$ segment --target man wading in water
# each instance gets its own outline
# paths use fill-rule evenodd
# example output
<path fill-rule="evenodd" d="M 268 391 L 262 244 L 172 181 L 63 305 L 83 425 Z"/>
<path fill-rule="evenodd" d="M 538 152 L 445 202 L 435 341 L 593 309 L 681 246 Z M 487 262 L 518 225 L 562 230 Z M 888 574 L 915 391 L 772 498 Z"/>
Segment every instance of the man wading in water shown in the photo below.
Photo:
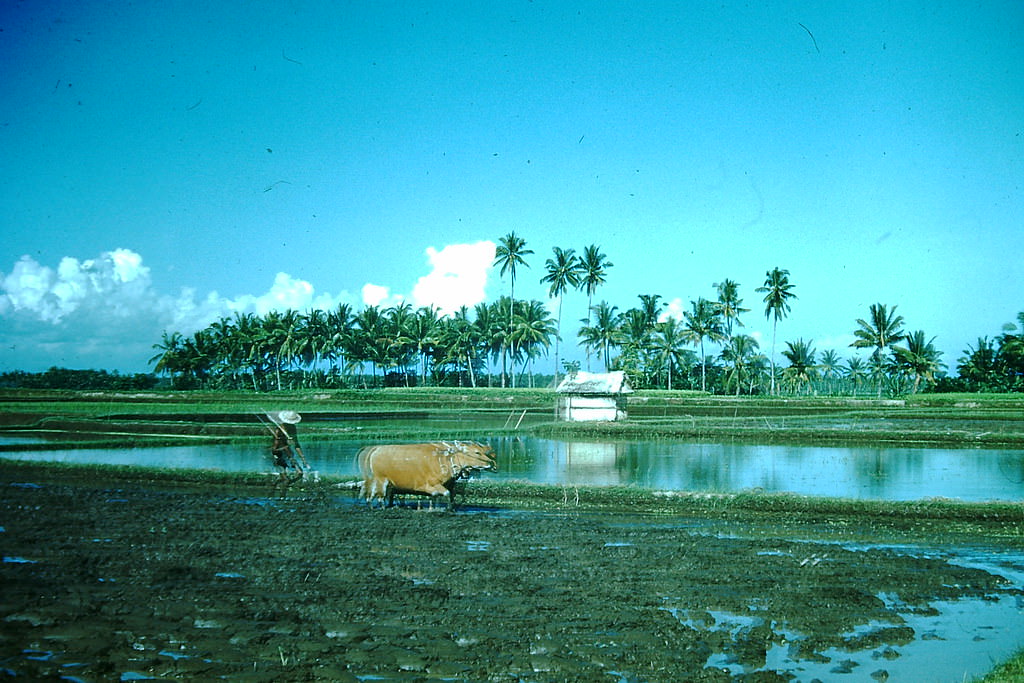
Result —
<path fill-rule="evenodd" d="M 301 416 L 295 411 L 286 410 L 275 413 L 267 413 L 268 418 L 273 422 L 271 451 L 274 466 L 279 468 L 279 476 L 274 485 L 274 490 L 280 486 L 283 493 L 291 483 L 303 478 L 305 470 L 310 468 L 304 456 L 302 448 L 298 440 L 296 426 L 301 420 Z M 294 470 L 292 474 L 288 474 L 290 470 Z"/>

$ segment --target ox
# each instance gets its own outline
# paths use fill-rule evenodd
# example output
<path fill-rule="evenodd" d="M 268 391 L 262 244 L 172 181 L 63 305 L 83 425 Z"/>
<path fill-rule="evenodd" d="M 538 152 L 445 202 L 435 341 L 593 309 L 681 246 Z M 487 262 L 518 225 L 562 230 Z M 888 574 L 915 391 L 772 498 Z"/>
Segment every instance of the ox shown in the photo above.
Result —
<path fill-rule="evenodd" d="M 358 465 L 363 478 L 360 494 L 372 508 L 374 500 L 380 500 L 383 505 L 390 506 L 396 493 L 411 493 L 431 496 L 431 508 L 434 500 L 446 495 L 448 499 L 448 510 L 453 509 L 455 482 L 480 470 L 493 471 L 497 469 L 493 448 L 475 442 L 443 441 L 431 443 L 368 446 L 361 449 L 356 456 Z"/>

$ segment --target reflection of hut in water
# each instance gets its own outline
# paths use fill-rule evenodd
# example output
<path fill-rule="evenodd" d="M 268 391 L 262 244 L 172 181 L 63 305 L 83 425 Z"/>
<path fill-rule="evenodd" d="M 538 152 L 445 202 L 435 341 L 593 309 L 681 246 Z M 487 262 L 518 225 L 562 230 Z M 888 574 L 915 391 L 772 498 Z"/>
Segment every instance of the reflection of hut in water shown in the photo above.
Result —
<path fill-rule="evenodd" d="M 580 371 L 565 378 L 556 389 L 557 398 L 556 411 L 556 418 L 567 421 L 611 421 L 625 419 L 627 415 L 627 395 L 633 392 L 623 371 L 604 373 L 590 373 Z"/>
<path fill-rule="evenodd" d="M 566 462 L 568 467 L 575 468 L 599 467 L 603 470 L 615 464 L 622 444 L 608 443 L 574 442 L 567 442 L 566 447 Z"/>

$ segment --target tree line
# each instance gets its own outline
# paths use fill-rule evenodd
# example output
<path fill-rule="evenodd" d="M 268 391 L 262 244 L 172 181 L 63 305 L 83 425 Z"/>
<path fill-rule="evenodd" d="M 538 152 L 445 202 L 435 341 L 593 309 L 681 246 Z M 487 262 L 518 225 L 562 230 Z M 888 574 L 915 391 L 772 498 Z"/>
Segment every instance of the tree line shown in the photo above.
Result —
<path fill-rule="evenodd" d="M 779 353 L 786 363 L 780 368 L 775 363 L 778 330 L 798 298 L 788 270 L 773 267 L 757 289 L 766 319 L 772 322 L 771 346 L 766 354 L 755 337 L 744 333 L 746 309 L 737 283 L 728 279 L 714 285 L 715 299 L 696 298 L 680 318 L 666 316 L 667 303 L 657 294 L 638 294 L 638 304 L 625 310 L 594 297 L 613 265 L 597 244 L 585 247 L 579 255 L 571 248 L 553 247 L 540 280 L 555 303 L 553 316 L 542 301 L 516 299 L 516 282 L 534 253 L 523 238 L 512 232 L 499 239 L 493 265 L 509 276 L 509 293 L 495 301 L 443 315 L 434 307 L 414 308 L 406 302 L 392 307 L 367 306 L 358 312 L 345 303 L 330 311 L 272 311 L 264 315 L 236 313 L 190 335 L 165 331 L 150 362 L 177 387 L 277 389 L 306 387 L 331 388 L 426 384 L 442 386 L 535 386 L 558 382 L 561 373 L 583 369 L 581 361 L 563 362 L 561 300 L 571 289 L 586 293 L 588 314 L 575 331 L 589 370 L 624 370 L 635 388 L 693 389 L 732 394 L 874 393 L 879 396 L 930 390 L 1024 391 L 1024 331 L 1011 324 L 994 342 L 983 338 L 958 361 L 958 377 L 950 377 L 934 343 L 922 330 L 908 331 L 896 305 L 872 304 L 866 317 L 855 321 L 853 348 L 870 350 L 869 358 L 841 358 L 834 350 L 816 351 L 811 340 L 785 340 Z M 536 360 L 550 357 L 553 349 L 555 373 L 536 373 Z M 1024 312 L 1017 318 L 1024 329 Z"/>

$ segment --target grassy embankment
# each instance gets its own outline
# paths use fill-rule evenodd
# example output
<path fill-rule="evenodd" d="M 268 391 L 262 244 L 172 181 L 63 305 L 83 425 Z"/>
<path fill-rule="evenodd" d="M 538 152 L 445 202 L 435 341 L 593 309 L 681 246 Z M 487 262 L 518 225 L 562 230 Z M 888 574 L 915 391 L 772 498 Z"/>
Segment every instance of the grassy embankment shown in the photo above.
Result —
<path fill-rule="evenodd" d="M 692 392 L 641 391 L 629 397 L 629 420 L 611 423 L 557 423 L 553 421 L 554 394 L 551 390 L 457 389 L 419 388 L 407 389 L 286 392 L 263 394 L 247 392 L 0 392 L 0 427 L 26 435 L 37 434 L 59 441 L 89 441 L 98 446 L 148 445 L 202 441 L 238 441 L 262 437 L 256 415 L 264 411 L 288 407 L 306 414 L 302 432 L 310 439 L 479 438 L 525 430 L 544 436 L 583 439 L 673 439 L 775 443 L 889 444 L 1024 448 L 1024 396 L 960 394 L 914 396 L 899 400 L 822 397 L 755 398 L 711 396 Z M 444 432 L 417 417 L 440 418 L 467 414 L 489 415 L 504 428 L 461 427 L 458 435 Z M 355 418 L 405 416 L 405 421 L 382 428 L 361 428 Z"/>

